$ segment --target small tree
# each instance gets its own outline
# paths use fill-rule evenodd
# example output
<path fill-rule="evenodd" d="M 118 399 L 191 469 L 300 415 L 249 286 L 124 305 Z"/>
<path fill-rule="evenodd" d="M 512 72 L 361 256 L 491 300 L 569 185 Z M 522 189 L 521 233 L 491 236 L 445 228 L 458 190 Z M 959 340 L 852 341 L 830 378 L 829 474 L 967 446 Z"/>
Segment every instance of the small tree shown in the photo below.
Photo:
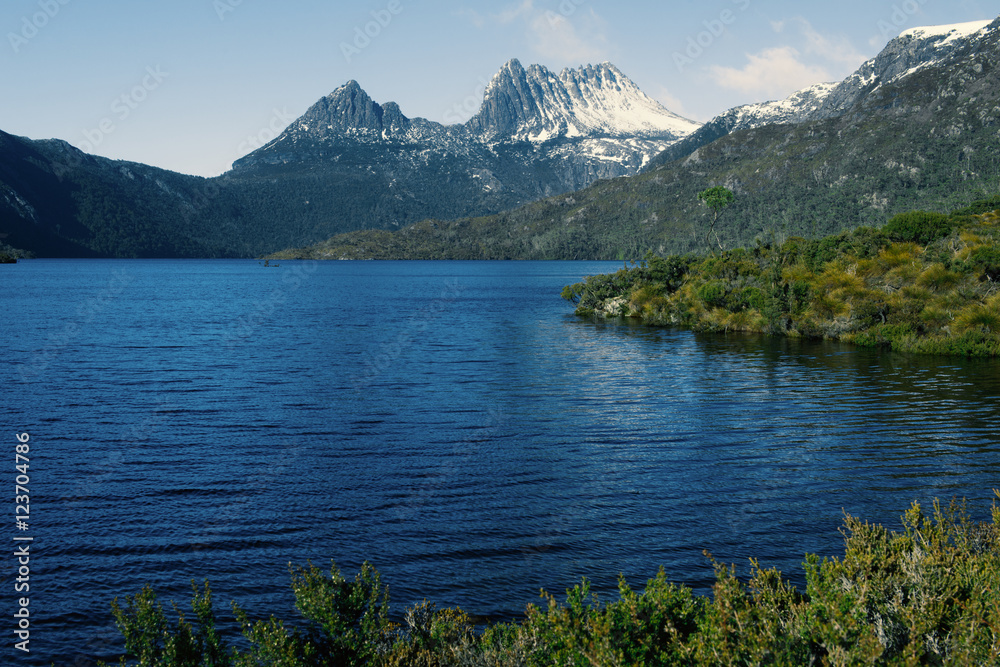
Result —
<path fill-rule="evenodd" d="M 722 186 L 715 186 L 704 191 L 698 194 L 698 199 L 704 202 L 714 213 L 713 219 L 709 230 L 706 236 L 706 243 L 711 245 L 710 237 L 714 233 L 721 251 L 723 247 L 715 230 L 715 226 L 722 210 L 729 206 L 734 201 L 734 196 L 733 192 Z"/>

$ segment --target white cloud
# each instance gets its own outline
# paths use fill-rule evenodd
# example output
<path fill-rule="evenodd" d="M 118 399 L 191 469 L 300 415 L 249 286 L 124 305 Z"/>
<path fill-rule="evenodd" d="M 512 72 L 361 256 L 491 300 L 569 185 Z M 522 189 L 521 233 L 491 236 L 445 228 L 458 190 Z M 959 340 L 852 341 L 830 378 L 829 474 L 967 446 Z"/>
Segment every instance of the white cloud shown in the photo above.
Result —
<path fill-rule="evenodd" d="M 538 11 L 534 7 L 533 0 L 525 0 L 519 5 L 510 7 L 503 10 L 498 14 L 492 15 L 494 20 L 502 24 L 508 24 L 520 18 L 534 14 Z"/>
<path fill-rule="evenodd" d="M 530 20 L 529 27 L 534 49 L 544 58 L 579 63 L 594 60 L 603 60 L 607 51 L 607 40 L 604 34 L 603 22 L 592 10 L 577 20 L 583 30 L 578 30 L 571 18 L 551 11 L 541 12 Z"/>
<path fill-rule="evenodd" d="M 868 58 L 855 49 L 852 43 L 845 35 L 831 36 L 823 35 L 813 27 L 809 21 L 800 17 L 791 20 L 799 30 L 805 41 L 805 52 L 842 68 L 848 68 L 844 73 L 844 78 L 857 69 Z"/>
<path fill-rule="evenodd" d="M 781 99 L 798 90 L 817 83 L 841 80 L 857 69 L 867 58 L 857 50 L 845 35 L 825 35 L 818 31 L 805 18 L 795 17 L 788 20 L 772 22 L 771 26 L 775 33 L 784 37 L 787 44 L 768 48 L 756 53 L 747 55 L 747 64 L 741 68 L 716 66 L 710 68 L 711 77 L 720 85 L 762 99 Z"/>
<path fill-rule="evenodd" d="M 467 18 L 472 25 L 480 29 L 484 28 L 486 26 L 487 22 L 486 18 L 474 10 L 465 8 L 456 11 L 454 15 Z"/>
<path fill-rule="evenodd" d="M 829 80 L 830 75 L 824 68 L 802 62 L 800 52 L 792 47 L 786 46 L 767 49 L 757 54 L 748 54 L 748 64 L 741 69 L 717 66 L 710 67 L 711 76 L 721 86 L 759 97 L 783 98 L 795 91 L 816 83 Z"/>
<path fill-rule="evenodd" d="M 541 57 L 547 60 L 578 64 L 590 61 L 606 59 L 607 52 L 606 24 L 591 7 L 588 12 L 580 8 L 575 0 L 563 3 L 561 11 L 544 10 L 535 6 L 534 0 L 524 0 L 518 4 L 511 5 L 489 17 L 490 22 L 504 26 L 519 24 L 523 26 L 529 45 Z"/>

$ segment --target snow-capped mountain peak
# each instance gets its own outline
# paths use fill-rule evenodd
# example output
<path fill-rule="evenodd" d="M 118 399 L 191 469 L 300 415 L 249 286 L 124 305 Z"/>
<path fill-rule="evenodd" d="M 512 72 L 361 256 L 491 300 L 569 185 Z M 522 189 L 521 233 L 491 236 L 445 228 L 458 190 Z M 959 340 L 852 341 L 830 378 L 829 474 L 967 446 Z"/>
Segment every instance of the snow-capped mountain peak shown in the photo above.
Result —
<path fill-rule="evenodd" d="M 582 188 L 599 179 L 633 175 L 669 146 L 701 126 L 673 113 L 642 92 L 626 75 L 609 63 L 564 70 L 557 75 L 542 65 L 523 66 L 515 59 L 506 63 L 488 84 L 480 112 L 465 124 L 446 125 L 420 118 L 407 118 L 396 103 L 377 104 L 355 81 L 350 81 L 319 100 L 275 140 L 234 163 L 234 170 L 244 170 L 296 163 L 319 169 L 339 169 L 338 162 L 358 165 L 368 173 L 423 174 L 448 164 L 449 173 L 468 175 L 473 186 L 482 188 L 483 196 L 498 201 L 521 203 L 530 199 Z"/>
<path fill-rule="evenodd" d="M 976 21 L 958 24 L 912 28 L 901 33 L 897 39 L 906 39 L 929 40 L 937 37 L 940 47 L 961 39 L 971 37 L 985 30 L 993 21 L 986 21 Z"/>
<path fill-rule="evenodd" d="M 540 143 L 556 138 L 575 138 L 587 136 L 640 137 L 676 140 L 696 130 L 700 125 L 671 112 L 641 91 L 636 84 L 610 63 L 564 70 L 557 75 L 542 65 L 531 65 L 526 69 L 515 59 L 505 64 L 487 87 L 481 111 L 466 125 L 473 131 L 499 138 Z"/>

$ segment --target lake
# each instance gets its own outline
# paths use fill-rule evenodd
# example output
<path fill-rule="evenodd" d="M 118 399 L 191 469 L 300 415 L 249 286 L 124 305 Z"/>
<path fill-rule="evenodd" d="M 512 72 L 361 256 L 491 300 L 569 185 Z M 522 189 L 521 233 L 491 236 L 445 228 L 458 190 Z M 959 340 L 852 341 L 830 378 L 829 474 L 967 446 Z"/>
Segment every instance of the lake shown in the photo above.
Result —
<path fill-rule="evenodd" d="M 844 511 L 896 528 L 910 502 L 967 497 L 974 517 L 987 518 L 993 488 L 1000 486 L 1000 363 L 899 355 L 826 342 L 737 335 L 707 335 L 577 318 L 558 294 L 565 284 L 621 267 L 609 262 L 283 262 L 276 268 L 253 261 L 35 260 L 2 267 L 4 376 L 0 414 L 10 457 L 4 485 L 13 509 L 15 433 L 30 433 L 30 520 L 27 532 L 8 524 L 8 538 L 31 536 L 31 657 L 15 654 L 24 665 L 110 659 L 122 645 L 110 612 L 111 599 L 137 593 L 145 583 L 189 611 L 190 580 L 210 580 L 221 617 L 235 599 L 254 617 L 295 617 L 287 564 L 339 565 L 349 578 L 369 559 L 387 582 L 396 615 L 425 598 L 487 619 L 516 618 L 545 589 L 561 596 L 585 575 L 606 599 L 613 597 L 619 572 L 637 589 L 663 565 L 670 579 L 707 593 L 714 575 L 704 550 L 744 571 L 751 556 L 802 584 L 804 554 L 841 555 Z M 3 616 L 10 620 L 16 604 L 8 588 Z"/>

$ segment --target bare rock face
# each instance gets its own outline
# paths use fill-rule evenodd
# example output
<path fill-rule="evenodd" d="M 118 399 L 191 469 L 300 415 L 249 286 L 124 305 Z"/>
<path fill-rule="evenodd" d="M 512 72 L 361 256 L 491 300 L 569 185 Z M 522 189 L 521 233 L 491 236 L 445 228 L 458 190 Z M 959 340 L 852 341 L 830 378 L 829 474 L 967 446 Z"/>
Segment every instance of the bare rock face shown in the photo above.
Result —
<path fill-rule="evenodd" d="M 544 142 L 560 138 L 605 137 L 657 139 L 668 142 L 675 141 L 698 128 L 699 124 L 678 116 L 647 96 L 626 75 L 609 63 L 564 70 L 558 75 L 539 65 L 532 65 L 526 69 L 515 59 L 507 63 L 488 86 L 481 111 L 465 125 L 473 133 L 494 140 L 514 140 Z"/>

